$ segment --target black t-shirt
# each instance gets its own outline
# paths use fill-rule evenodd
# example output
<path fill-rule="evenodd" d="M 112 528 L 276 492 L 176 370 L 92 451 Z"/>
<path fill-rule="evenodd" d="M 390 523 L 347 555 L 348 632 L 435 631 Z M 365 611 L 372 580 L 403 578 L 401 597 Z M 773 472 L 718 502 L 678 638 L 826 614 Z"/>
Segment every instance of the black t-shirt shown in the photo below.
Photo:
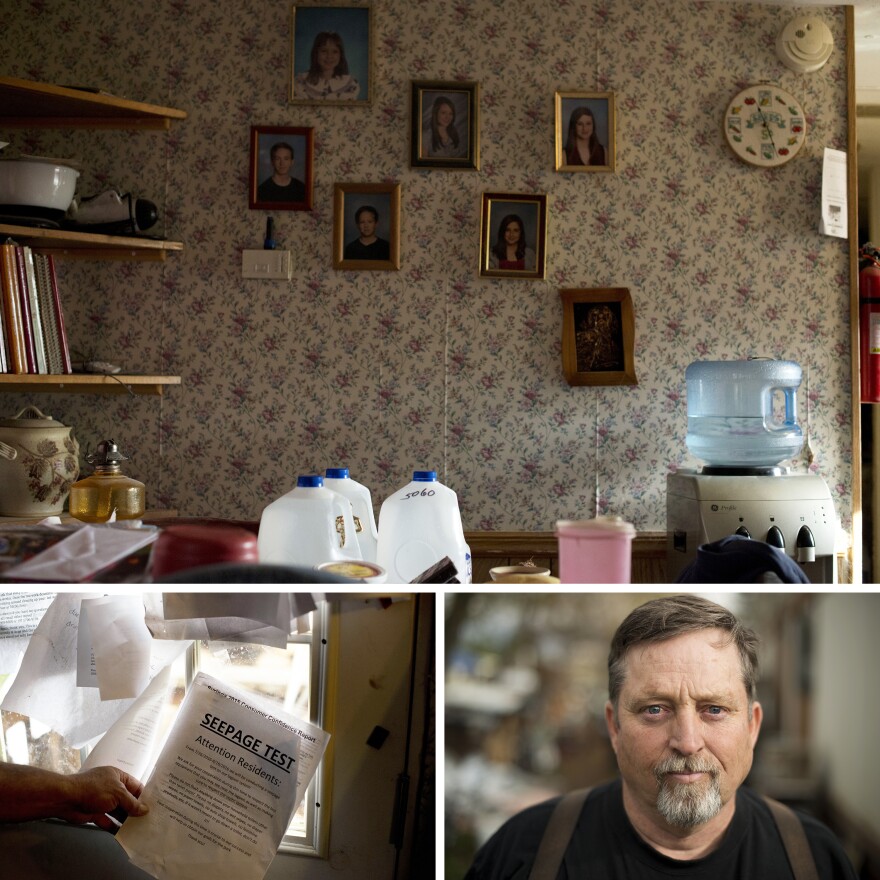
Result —
<path fill-rule="evenodd" d="M 285 186 L 280 186 L 270 177 L 258 186 L 257 201 L 290 202 L 301 202 L 305 200 L 306 196 L 305 184 L 297 178 L 291 178 L 289 183 Z"/>
<path fill-rule="evenodd" d="M 719 848 L 703 858 L 687 861 L 672 859 L 656 851 L 637 835 L 624 812 L 621 781 L 617 780 L 593 790 L 587 799 L 568 847 L 556 880 L 663 880 L 677 877 L 692 880 L 794 880 L 772 813 L 761 798 L 746 788 L 739 788 L 736 797 L 736 811 Z M 527 880 L 542 834 L 559 799 L 555 798 L 525 810 L 508 820 L 478 852 L 464 880 Z M 812 817 L 798 813 L 810 844 L 820 880 L 856 880 L 855 873 L 838 841 L 829 829 Z"/>
<path fill-rule="evenodd" d="M 366 245 L 361 242 L 359 238 L 353 240 L 347 244 L 344 249 L 344 259 L 357 260 L 390 260 L 390 246 L 389 242 L 381 238 L 377 238 L 374 242 Z"/>

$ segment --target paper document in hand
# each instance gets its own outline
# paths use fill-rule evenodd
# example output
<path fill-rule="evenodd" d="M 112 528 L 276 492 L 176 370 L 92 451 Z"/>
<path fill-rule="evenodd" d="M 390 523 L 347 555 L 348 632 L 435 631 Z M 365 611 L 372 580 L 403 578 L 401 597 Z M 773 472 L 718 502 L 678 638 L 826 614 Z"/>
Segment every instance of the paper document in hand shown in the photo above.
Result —
<path fill-rule="evenodd" d="M 128 818 L 116 836 L 133 863 L 160 880 L 262 880 L 276 853 L 290 819 L 302 799 L 330 737 L 317 726 L 293 718 L 274 703 L 230 687 L 201 672 L 192 683 L 141 797 L 151 808 L 146 817 Z"/>

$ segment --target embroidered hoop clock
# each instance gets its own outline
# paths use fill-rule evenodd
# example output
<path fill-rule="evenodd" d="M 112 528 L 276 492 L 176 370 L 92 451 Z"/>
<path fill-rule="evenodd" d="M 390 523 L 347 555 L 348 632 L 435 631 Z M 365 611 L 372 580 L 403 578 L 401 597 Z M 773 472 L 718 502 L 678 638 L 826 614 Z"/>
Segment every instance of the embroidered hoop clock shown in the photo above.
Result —
<path fill-rule="evenodd" d="M 748 86 L 734 97 L 727 108 L 724 119 L 724 133 L 728 143 L 738 158 L 750 164 L 761 167 L 772 167 L 779 166 L 791 160 L 805 143 L 806 127 L 804 110 L 798 100 L 782 89 L 769 84 Z"/>

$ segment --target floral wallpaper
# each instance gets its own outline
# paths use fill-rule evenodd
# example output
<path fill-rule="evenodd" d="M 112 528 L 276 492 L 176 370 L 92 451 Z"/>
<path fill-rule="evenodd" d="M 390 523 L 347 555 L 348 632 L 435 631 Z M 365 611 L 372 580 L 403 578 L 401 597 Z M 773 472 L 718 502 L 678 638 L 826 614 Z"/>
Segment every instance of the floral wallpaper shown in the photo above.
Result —
<path fill-rule="evenodd" d="M 81 195 L 116 186 L 159 203 L 161 233 L 186 245 L 163 263 L 62 261 L 59 266 L 72 345 L 132 371 L 180 374 L 183 383 L 161 397 L 5 396 L 2 408 L 10 414 L 31 401 L 74 427 L 84 451 L 110 435 L 133 456 L 128 472 L 147 483 L 149 506 L 188 514 L 252 519 L 301 475 L 340 465 L 372 490 L 375 507 L 417 469 L 432 468 L 458 493 L 465 529 L 550 530 L 558 518 L 618 513 L 644 531 L 664 531 L 666 474 L 699 464 L 686 450 L 685 367 L 694 360 L 767 356 L 797 360 L 809 373 L 809 424 L 815 471 L 826 478 L 845 526 L 850 527 L 852 479 L 848 262 L 846 241 L 818 234 L 823 148 L 847 148 L 844 8 L 814 8 L 835 34 L 835 52 L 821 72 L 798 76 L 774 55 L 775 36 L 797 10 L 764 5 L 656 0 L 374 0 L 373 104 L 353 107 L 288 104 L 290 3 L 239 0 L 200 4 L 177 0 L 88 2 L 29 0 L 4 11 L 2 74 L 58 83 L 84 84 L 189 113 L 166 133 L 35 129 L 2 133 L 16 148 L 82 160 Z M 250 125 L 314 127 L 314 210 L 273 213 L 279 246 L 292 251 L 295 277 L 289 282 L 242 279 L 241 249 L 261 247 L 268 212 L 247 209 Z M 569 387 L 561 371 L 561 288 L 627 287 L 634 305 L 636 386 Z M 464 170 L 410 168 L 410 83 L 414 78 L 479 82 L 480 169 Z M 808 115 L 808 142 L 795 160 L 776 170 L 758 170 L 738 162 L 724 142 L 720 116 L 734 92 L 761 79 L 777 82 L 800 99 Z M 336 182 L 401 183 L 401 270 L 336 272 L 332 267 L 333 188 Z M 547 194 L 546 280 L 478 277 L 481 195 L 486 192 Z M 618 109 L 614 173 L 554 172 L 554 95 L 557 90 L 612 91 Z M 802 425 L 807 419 L 806 386 L 798 399 Z"/>

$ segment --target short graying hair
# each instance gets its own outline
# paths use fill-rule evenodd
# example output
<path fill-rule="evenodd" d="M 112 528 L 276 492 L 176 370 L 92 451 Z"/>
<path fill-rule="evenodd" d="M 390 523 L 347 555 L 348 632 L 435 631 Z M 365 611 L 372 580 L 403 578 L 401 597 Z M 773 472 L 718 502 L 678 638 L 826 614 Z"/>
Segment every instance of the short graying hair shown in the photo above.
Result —
<path fill-rule="evenodd" d="M 612 639 L 608 660 L 609 686 L 609 698 L 616 712 L 619 697 L 625 678 L 625 662 L 628 651 L 637 645 L 659 642 L 684 634 L 712 628 L 724 630 L 728 635 L 724 644 L 735 644 L 740 656 L 743 682 L 747 693 L 750 707 L 756 698 L 758 667 L 757 649 L 758 639 L 754 631 L 743 625 L 734 614 L 722 606 L 709 600 L 691 595 L 679 595 L 651 600 L 633 610 L 618 627 Z"/>

